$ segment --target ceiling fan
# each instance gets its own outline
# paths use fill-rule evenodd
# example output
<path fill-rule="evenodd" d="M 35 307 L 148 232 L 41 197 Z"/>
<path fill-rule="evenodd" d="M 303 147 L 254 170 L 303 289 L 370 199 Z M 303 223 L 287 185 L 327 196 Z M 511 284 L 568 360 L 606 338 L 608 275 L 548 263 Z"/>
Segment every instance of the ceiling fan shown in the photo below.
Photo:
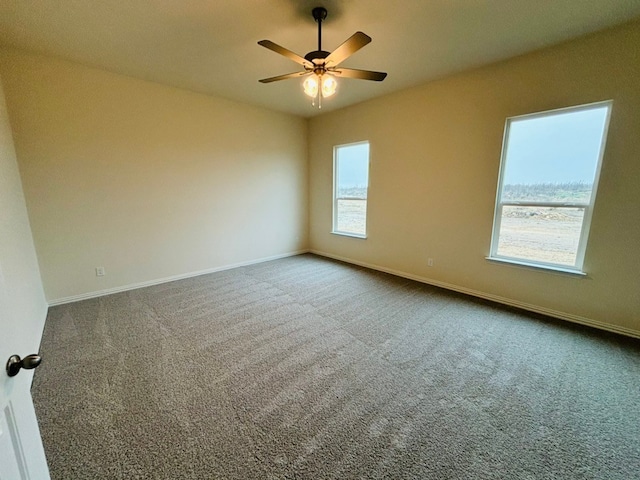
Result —
<path fill-rule="evenodd" d="M 337 83 L 334 77 L 339 77 L 379 81 L 384 80 L 388 73 L 339 67 L 339 64 L 364 46 L 371 42 L 371 38 L 359 30 L 332 52 L 322 51 L 322 22 L 327 16 L 327 10 L 323 7 L 317 7 L 312 10 L 313 17 L 318 24 L 318 49 L 308 53 L 303 57 L 269 40 L 260 40 L 258 44 L 284 56 L 301 65 L 305 70 L 258 80 L 262 83 L 266 83 L 293 78 L 307 77 L 303 84 L 304 92 L 312 98 L 318 98 L 319 108 L 321 108 L 321 98 L 333 95 L 337 87 Z"/>

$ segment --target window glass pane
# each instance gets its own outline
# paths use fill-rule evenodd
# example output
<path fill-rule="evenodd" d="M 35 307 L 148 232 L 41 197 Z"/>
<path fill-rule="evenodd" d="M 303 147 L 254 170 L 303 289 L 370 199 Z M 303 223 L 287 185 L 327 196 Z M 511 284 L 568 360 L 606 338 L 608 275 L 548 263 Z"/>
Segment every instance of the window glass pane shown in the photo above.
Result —
<path fill-rule="evenodd" d="M 367 204 L 366 200 L 337 200 L 337 206 L 338 210 L 337 215 L 337 222 L 336 231 L 352 233 L 362 235 L 366 235 L 366 212 Z"/>
<path fill-rule="evenodd" d="M 592 187 L 595 179 L 609 106 L 605 105 L 589 108 L 510 120 L 503 178 L 503 201 L 531 201 L 589 203 Z"/>
<path fill-rule="evenodd" d="M 334 220 L 333 231 L 337 233 L 344 233 L 366 236 L 366 222 L 369 152 L 369 143 L 359 143 L 336 147 L 335 152 L 335 179 Z"/>
<path fill-rule="evenodd" d="M 344 197 L 367 198 L 368 175 L 369 143 L 363 143 L 361 144 L 342 146 L 337 149 L 337 197 Z"/>
<path fill-rule="evenodd" d="M 584 208 L 548 207 L 504 206 L 502 210 L 499 239 L 497 254 L 506 257 L 571 266 L 575 264 L 583 221 L 584 213 Z"/>

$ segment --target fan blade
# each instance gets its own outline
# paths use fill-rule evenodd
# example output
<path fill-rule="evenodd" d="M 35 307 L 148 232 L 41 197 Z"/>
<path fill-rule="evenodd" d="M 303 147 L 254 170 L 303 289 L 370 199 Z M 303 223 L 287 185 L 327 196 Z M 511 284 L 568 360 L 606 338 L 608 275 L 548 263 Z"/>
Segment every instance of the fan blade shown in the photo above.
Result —
<path fill-rule="evenodd" d="M 302 65 L 306 67 L 308 66 L 313 67 L 306 59 L 287 49 L 281 46 L 280 46 L 269 40 L 262 40 L 257 43 L 264 47 L 282 55 L 297 63 Z"/>
<path fill-rule="evenodd" d="M 259 82 L 264 83 L 270 83 L 276 81 L 292 78 L 304 76 L 309 74 L 313 72 L 308 72 L 304 71 L 306 72 L 296 72 L 282 75 L 263 79 L 260 79 Z"/>
<path fill-rule="evenodd" d="M 330 54 L 325 60 L 325 65 L 336 66 L 354 53 L 366 45 L 371 42 L 371 38 L 362 32 L 359 31 L 354 34 Z"/>
<path fill-rule="evenodd" d="M 328 70 L 328 73 L 334 74 L 341 77 L 359 79 L 369 80 L 376 81 L 381 81 L 385 79 L 388 73 L 383 72 L 379 72 L 363 70 L 344 68 L 340 68 L 335 70 L 331 69 Z"/>

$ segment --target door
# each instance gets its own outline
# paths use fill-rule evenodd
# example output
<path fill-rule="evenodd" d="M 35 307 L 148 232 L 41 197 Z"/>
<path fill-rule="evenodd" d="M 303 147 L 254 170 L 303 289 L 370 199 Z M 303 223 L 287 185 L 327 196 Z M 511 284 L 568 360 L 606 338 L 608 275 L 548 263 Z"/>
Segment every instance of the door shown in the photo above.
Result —
<path fill-rule="evenodd" d="M 33 370 L 22 370 L 15 376 L 9 377 L 5 369 L 6 363 L 10 356 L 17 354 L 23 357 L 37 352 L 47 311 L 36 255 L 14 149 L 2 84 L 0 79 L 0 480 L 47 480 L 49 476 L 44 452 L 30 392 Z"/>
<path fill-rule="evenodd" d="M 3 372 L 3 377 L 0 388 L 0 480 L 32 480 L 49 479 L 46 461 L 33 405 L 29 391 L 30 385 L 30 376 L 23 373 L 11 379 Z M 5 357 L 6 350 L 3 345 L 2 352 Z"/>

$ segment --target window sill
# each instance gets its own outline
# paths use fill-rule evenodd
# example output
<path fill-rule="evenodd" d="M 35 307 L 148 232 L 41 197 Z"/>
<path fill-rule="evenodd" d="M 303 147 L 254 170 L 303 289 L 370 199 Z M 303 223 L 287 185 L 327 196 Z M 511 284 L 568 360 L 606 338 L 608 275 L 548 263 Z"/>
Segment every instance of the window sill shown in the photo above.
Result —
<path fill-rule="evenodd" d="M 587 277 L 586 272 L 568 267 L 541 264 L 531 263 L 524 261 L 513 259 L 493 257 L 486 257 L 486 260 L 492 262 L 508 264 L 510 265 L 546 271 L 553 273 L 559 273 L 579 277 Z"/>
<path fill-rule="evenodd" d="M 354 233 L 337 231 L 332 231 L 331 234 L 350 237 L 354 238 L 365 239 L 368 237 L 366 235 L 362 235 Z"/>

